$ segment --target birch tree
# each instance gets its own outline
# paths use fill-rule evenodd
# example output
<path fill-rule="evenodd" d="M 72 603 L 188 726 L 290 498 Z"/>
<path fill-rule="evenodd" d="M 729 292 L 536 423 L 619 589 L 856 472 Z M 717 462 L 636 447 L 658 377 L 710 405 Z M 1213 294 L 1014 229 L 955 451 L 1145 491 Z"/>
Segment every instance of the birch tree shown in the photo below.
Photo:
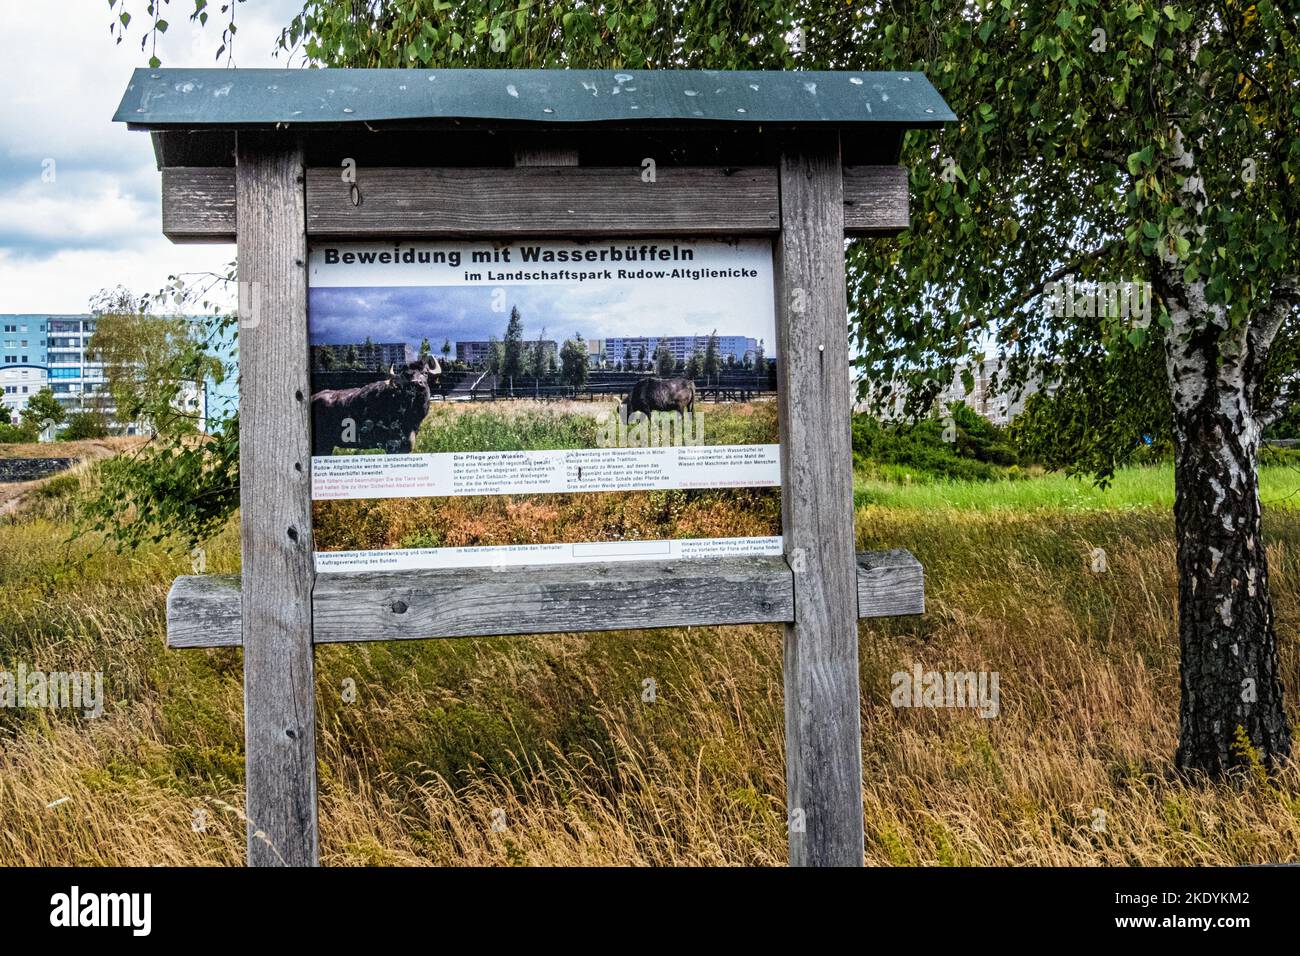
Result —
<path fill-rule="evenodd" d="M 913 16 L 878 13 L 885 56 L 920 59 L 961 120 L 952 130 L 910 144 L 904 159 L 914 172 L 914 228 L 894 247 L 863 245 L 850 269 L 864 371 L 875 381 L 908 383 L 914 405 L 951 378 L 960 360 L 994 349 L 1006 362 L 1005 381 L 1013 386 L 1036 374 L 1048 379 L 1086 341 L 1113 350 L 1158 348 L 1171 410 L 1175 465 L 1181 703 L 1178 766 L 1215 775 L 1256 758 L 1270 765 L 1290 754 L 1291 734 L 1284 709 L 1257 478 L 1259 436 L 1296 398 L 1295 347 L 1300 286 L 1297 176 L 1300 172 L 1300 57 L 1295 9 L 1269 3 L 1105 3 L 1086 0 L 1049 5 L 1004 1 L 979 4 L 918 4 Z M 938 37 L 929 16 L 948 24 Z"/>

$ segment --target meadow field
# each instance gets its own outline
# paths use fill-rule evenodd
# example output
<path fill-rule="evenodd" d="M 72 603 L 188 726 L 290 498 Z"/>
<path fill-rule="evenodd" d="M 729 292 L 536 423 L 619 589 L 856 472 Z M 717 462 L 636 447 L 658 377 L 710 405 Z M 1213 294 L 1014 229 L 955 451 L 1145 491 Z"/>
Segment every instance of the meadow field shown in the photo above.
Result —
<path fill-rule="evenodd" d="M 600 432 L 607 421 L 618 414 L 619 402 L 613 398 L 606 400 L 561 400 L 541 402 L 523 399 L 501 400 L 493 402 L 433 402 L 416 438 L 413 449 L 414 453 L 468 451 L 575 449 L 601 448 Z M 778 440 L 777 407 L 774 397 L 748 402 L 696 402 L 695 412 L 702 420 L 703 445 L 726 445 L 774 443 Z M 677 417 L 672 413 L 659 413 L 666 421 Z"/>
<path fill-rule="evenodd" d="M 1170 475 L 1159 467 L 1123 470 L 1107 493 L 1054 475 L 964 487 L 859 475 L 856 518 L 860 548 L 909 547 L 927 567 L 927 615 L 860 626 L 867 863 L 874 865 L 1007 865 L 1252 864 L 1300 860 L 1300 766 L 1211 785 L 1173 775 L 1178 697 Z M 783 864 L 786 856 L 780 628 L 767 626 L 321 647 L 317 659 L 321 847 L 326 865 Z M 190 572 L 190 557 L 153 548 L 120 557 L 94 537 L 71 538 L 70 508 L 90 474 L 51 480 L 0 523 L 0 669 L 103 670 L 107 702 L 100 719 L 46 710 L 0 710 L 0 864 L 239 864 L 244 852 L 240 654 L 237 650 L 167 651 L 163 646 L 165 594 L 174 575 Z M 1265 524 L 1286 684 L 1293 716 L 1300 686 L 1300 472 L 1280 466 L 1264 474 Z M 1001 714 L 984 720 L 971 711 L 894 709 L 889 676 L 919 663 L 927 670 L 997 670 L 1000 674 Z M 206 550 L 208 572 L 236 572 L 238 537 L 233 523 Z M 1098 547 L 1109 555 L 1106 573 L 1093 573 L 1088 556 Z M 641 698 L 647 677 L 658 686 L 654 702 Z"/>

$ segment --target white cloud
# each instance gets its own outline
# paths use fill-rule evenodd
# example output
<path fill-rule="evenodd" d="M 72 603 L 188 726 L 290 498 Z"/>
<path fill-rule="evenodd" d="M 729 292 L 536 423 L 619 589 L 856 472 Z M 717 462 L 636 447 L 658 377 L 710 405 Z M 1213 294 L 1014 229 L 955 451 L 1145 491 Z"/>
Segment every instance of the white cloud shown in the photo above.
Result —
<path fill-rule="evenodd" d="M 0 240 L 11 249 L 28 245 L 40 253 L 62 244 L 74 248 L 90 245 L 135 244 L 145 241 L 141 226 L 160 229 L 160 217 L 156 206 L 122 193 L 120 179 L 100 172 L 81 176 L 75 186 L 61 188 L 57 180 L 50 183 L 28 181 L 0 195 Z"/>
<path fill-rule="evenodd" d="M 122 285 L 138 293 L 154 293 L 164 287 L 170 274 L 212 272 L 224 273 L 234 254 L 234 246 L 175 246 L 159 235 L 130 249 L 67 249 L 40 257 L 19 257 L 10 252 L 0 252 L 0 313 L 77 313 L 86 311 L 91 297 L 102 289 Z"/>
<path fill-rule="evenodd" d="M 102 0 L 54 0 L 37 4 L 6 4 L 4 30 L 0 32 L 0 77 L 7 95 L 0 99 L 0 312 L 80 312 L 97 290 L 123 283 L 137 292 L 156 291 L 171 272 L 220 271 L 233 256 L 232 246 L 173 246 L 160 236 L 160 184 L 149 136 L 110 121 L 134 68 L 147 65 L 148 53 L 140 50 L 141 31 L 133 24 L 121 45 L 114 45 L 108 31 L 110 12 Z M 280 29 L 301 7 L 301 0 L 259 0 L 238 6 L 237 65 L 249 67 L 288 66 L 270 55 Z M 215 4 L 206 30 L 188 21 L 189 0 L 173 0 L 164 10 L 170 26 L 157 48 L 165 67 L 210 67 L 220 38 L 219 5 Z M 56 163 L 55 182 L 42 181 L 45 160 Z"/>

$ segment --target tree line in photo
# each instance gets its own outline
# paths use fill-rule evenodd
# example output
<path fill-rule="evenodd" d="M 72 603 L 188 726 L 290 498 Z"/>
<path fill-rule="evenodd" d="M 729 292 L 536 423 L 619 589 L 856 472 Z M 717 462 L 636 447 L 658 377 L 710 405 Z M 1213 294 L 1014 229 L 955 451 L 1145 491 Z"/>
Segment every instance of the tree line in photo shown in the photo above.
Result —
<path fill-rule="evenodd" d="M 375 368 L 381 357 L 381 349 L 368 335 L 363 343 L 337 347 L 330 344 L 323 344 L 317 348 L 317 358 L 322 370 L 327 372 L 340 371 L 366 370 Z M 420 358 L 430 358 L 433 354 L 428 339 L 424 338 L 420 350 Z M 449 357 L 452 349 L 450 341 L 445 340 L 441 352 L 445 362 Z"/>
<path fill-rule="evenodd" d="M 767 372 L 766 362 L 761 341 L 755 352 L 739 359 L 732 353 L 723 354 L 716 329 L 708 336 L 705 347 L 682 359 L 674 355 L 661 336 L 655 349 L 625 347 L 621 355 L 611 355 L 607 349 L 593 354 L 581 332 L 559 343 L 546 337 L 545 325 L 535 338 L 525 339 L 521 312 L 513 306 L 502 338 L 490 334 L 485 351 L 471 358 L 453 357 L 453 343 L 446 337 L 436 351 L 446 372 L 481 371 L 510 390 L 517 383 L 567 387 L 578 391 L 588 386 L 591 371 L 641 373 L 666 378 L 709 379 L 726 372 Z M 382 348 L 368 336 L 361 344 L 319 345 L 317 359 L 322 372 L 374 370 L 386 367 Z M 418 359 L 425 360 L 435 357 L 434 345 L 426 335 L 418 347 Z"/>
<path fill-rule="evenodd" d="M 587 384 L 590 369 L 588 348 L 582 335 L 575 331 L 573 337 L 556 346 L 555 342 L 547 339 L 544 325 L 535 340 L 524 339 L 522 317 L 517 307 L 512 307 L 503 340 L 490 335 L 488 351 L 480 367 L 490 375 L 512 385 L 517 380 L 531 379 L 535 384 L 554 383 L 580 389 Z"/>
<path fill-rule="evenodd" d="M 556 381 L 577 388 L 586 384 L 591 357 L 584 337 L 578 332 L 556 348 L 554 342 L 547 340 L 545 326 L 534 340 L 524 339 L 522 318 L 517 307 L 512 308 L 503 339 L 489 336 L 489 347 L 481 367 L 490 374 L 510 381 L 519 378 Z M 629 346 L 621 356 L 610 355 L 607 349 L 597 354 L 597 366 L 603 370 L 652 373 L 661 377 L 679 376 L 693 379 L 715 375 L 724 370 L 761 370 L 764 361 L 761 344 L 756 357 L 745 355 L 741 362 L 732 355 L 722 355 L 719 347 L 717 330 L 713 329 L 703 350 L 697 350 L 687 359 L 676 358 L 661 339 L 656 349 L 648 353 L 644 345 L 634 352 Z M 450 354 L 450 342 L 444 342 L 443 353 Z M 422 356 L 428 344 L 426 339 L 421 351 Z"/>

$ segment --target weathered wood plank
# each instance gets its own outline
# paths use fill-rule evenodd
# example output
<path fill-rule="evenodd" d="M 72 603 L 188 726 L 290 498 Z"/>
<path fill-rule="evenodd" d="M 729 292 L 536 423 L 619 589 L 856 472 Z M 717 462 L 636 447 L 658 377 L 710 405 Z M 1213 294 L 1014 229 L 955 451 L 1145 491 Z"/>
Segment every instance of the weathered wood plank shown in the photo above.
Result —
<path fill-rule="evenodd" d="M 666 168 L 655 184 L 641 183 L 639 170 L 580 168 L 574 150 L 520 150 L 516 160 L 525 173 L 510 169 L 414 170 L 360 170 L 358 187 L 363 203 L 353 208 L 350 184 L 343 182 L 338 168 L 311 169 L 308 174 L 309 233 L 393 234 L 384 211 L 396 208 L 402 213 L 398 223 L 418 235 L 490 233 L 499 234 L 535 234 L 560 228 L 572 234 L 628 234 L 773 232 L 779 224 L 774 170 L 750 169 L 731 171 L 721 167 Z M 236 221 L 234 168 L 230 167 L 168 167 L 162 173 L 163 233 L 175 243 L 234 242 Z M 892 235 L 909 227 L 907 170 L 896 166 L 844 167 L 844 219 L 847 236 Z M 492 206 L 498 186 L 512 183 L 507 195 L 538 188 L 536 178 L 557 167 L 566 167 L 560 193 L 546 200 L 534 195 L 519 208 Z M 463 185 L 483 201 L 461 210 L 459 195 L 448 197 Z M 554 215 L 562 205 L 564 221 L 556 227 Z M 580 216 L 593 216 L 596 221 L 576 223 Z M 611 206 L 620 213 L 609 219 Z M 666 185 L 661 192 L 644 191 Z M 625 210 L 629 198 L 637 205 Z"/>
<path fill-rule="evenodd" d="M 167 646 L 171 648 L 187 648 L 242 645 L 241 620 L 241 580 L 239 575 L 194 575 L 177 577 L 169 591 L 166 605 L 167 623 Z"/>
<path fill-rule="evenodd" d="M 844 233 L 849 236 L 869 236 L 894 235 L 909 228 L 909 184 L 907 168 L 900 166 L 847 166 L 842 169 L 843 185 Z"/>
<path fill-rule="evenodd" d="M 785 621 L 793 615 L 789 568 L 781 557 L 672 562 L 658 561 L 523 568 L 438 570 L 318 576 L 314 600 L 318 642 L 543 633 Z"/>
<path fill-rule="evenodd" d="M 315 643 L 614 630 L 694 625 L 793 621 L 793 580 L 782 558 L 774 571 L 764 560 L 728 559 L 723 567 L 707 567 L 715 562 L 645 562 L 510 569 L 497 572 L 470 570 L 320 575 L 313 595 Z M 175 648 L 238 646 L 241 642 L 239 576 L 178 576 L 168 597 L 167 646 Z M 907 551 L 857 554 L 857 591 L 861 618 L 923 613 L 921 566 Z M 370 619 L 358 624 L 359 609 L 364 607 Z M 398 600 L 408 608 L 400 614 L 391 609 Z M 611 595 L 629 595 L 623 603 L 611 599 Z"/>
<path fill-rule="evenodd" d="M 240 287 L 240 437 L 242 584 L 241 617 L 244 664 L 248 864 L 312 866 L 318 863 L 315 727 L 311 597 L 314 575 L 310 490 L 309 392 L 304 169 L 301 148 L 284 137 L 240 133 L 237 145 L 238 266 Z"/>
<path fill-rule="evenodd" d="M 236 242 L 236 198 L 235 169 L 231 167 L 172 167 L 162 169 L 162 231 L 167 238 L 176 243 L 193 243 Z"/>
<path fill-rule="evenodd" d="M 388 238 L 396 236 L 421 237 L 484 234 L 500 237 L 550 234 L 572 236 L 631 235 L 733 235 L 770 233 L 779 229 L 776 171 L 766 168 L 730 169 L 719 167 L 661 169 L 655 183 L 643 183 L 639 168 L 590 168 L 571 166 L 522 166 L 510 168 L 363 168 L 356 171 L 360 202 L 354 205 L 350 183 L 343 183 L 337 170 L 308 170 L 308 230 L 311 235 Z"/>
<path fill-rule="evenodd" d="M 857 597 L 859 618 L 919 615 L 924 613 L 924 573 L 921 563 L 909 552 L 902 548 L 879 552 L 862 552 L 857 554 Z"/>
<path fill-rule="evenodd" d="M 844 198 L 838 135 L 812 131 L 786 148 L 779 162 L 782 232 L 776 246 L 778 363 L 780 378 L 778 396 L 782 442 L 782 525 L 793 574 L 797 620 L 786 627 L 784 657 L 789 852 L 791 865 L 862 866 L 864 853 L 857 627 L 857 566 L 855 561 L 850 430 L 850 387 L 844 254 Z"/>

